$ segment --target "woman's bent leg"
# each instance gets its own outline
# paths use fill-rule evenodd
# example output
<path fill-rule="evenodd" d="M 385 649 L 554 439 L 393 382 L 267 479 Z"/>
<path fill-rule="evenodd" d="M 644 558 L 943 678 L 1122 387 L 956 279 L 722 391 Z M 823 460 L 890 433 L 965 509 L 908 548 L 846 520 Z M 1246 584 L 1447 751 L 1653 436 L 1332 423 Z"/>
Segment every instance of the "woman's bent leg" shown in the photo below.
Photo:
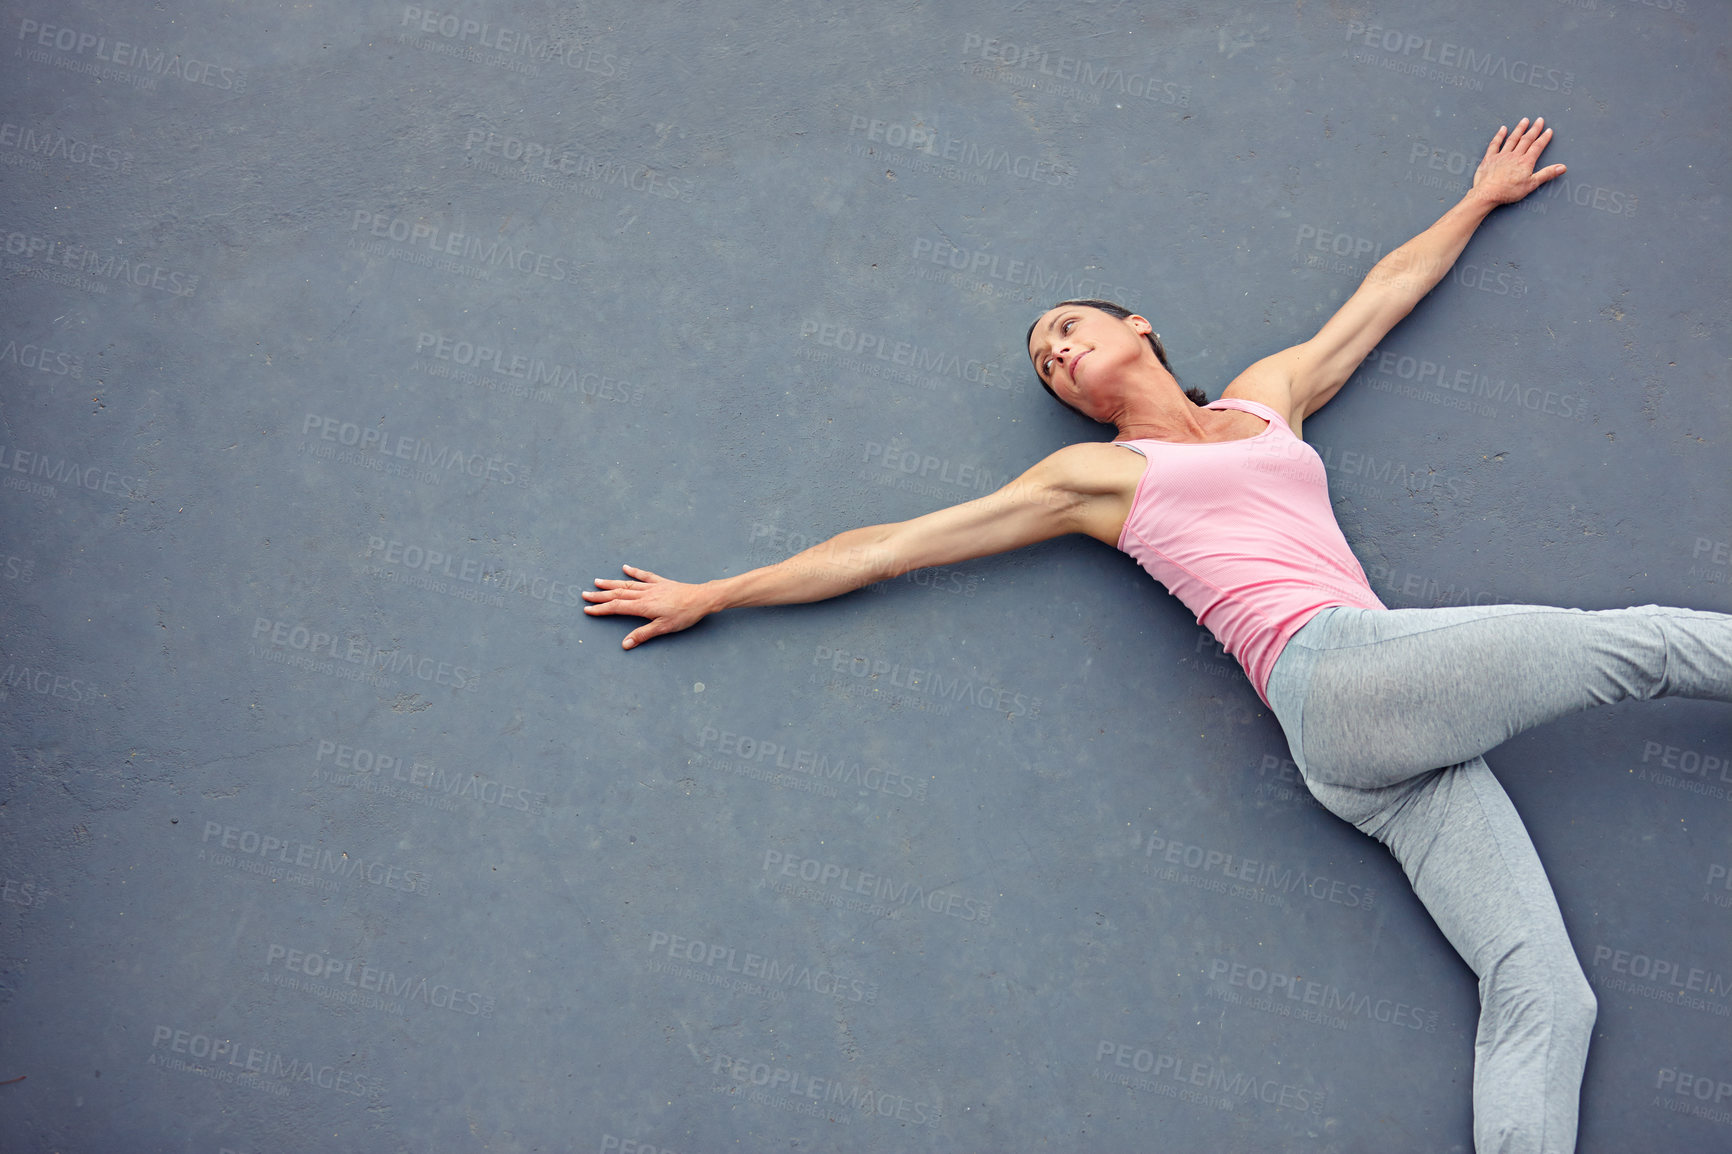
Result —
<path fill-rule="evenodd" d="M 1674 695 L 1732 701 L 1732 614 L 1653 606 L 1596 611 L 1519 604 L 1428 609 L 1374 610 L 1339 608 L 1295 637 L 1311 670 L 1302 718 L 1304 748 L 1293 752 L 1314 780 L 1359 787 L 1388 785 L 1433 767 L 1467 762 L 1530 727 L 1599 704 Z"/>
<path fill-rule="evenodd" d="M 1481 1003 L 1474 1076 L 1475 1143 L 1478 1154 L 1573 1151 L 1581 1077 L 1597 1004 L 1567 938 L 1548 880 L 1519 817 L 1479 755 L 1527 728 L 1598 704 L 1673 695 L 1732 701 L 1732 615 L 1654 606 L 1594 612 L 1536 605 L 1380 611 L 1336 607 L 1322 611 L 1288 642 L 1267 683 L 1267 697 L 1311 791 L 1323 805 L 1388 846 L 1445 936 L 1479 976 Z"/>
<path fill-rule="evenodd" d="M 1326 807 L 1385 844 L 1401 864 L 1417 894 L 1446 937 L 1478 976 L 1481 1010 L 1476 1040 L 1473 1086 L 1475 1149 L 1480 1154 L 1567 1154 L 1574 1149 L 1581 1080 L 1597 1004 L 1568 939 L 1550 884 L 1520 818 L 1481 757 L 1466 763 L 1422 774 L 1394 786 L 1366 790 L 1315 783 L 1311 790 Z"/>

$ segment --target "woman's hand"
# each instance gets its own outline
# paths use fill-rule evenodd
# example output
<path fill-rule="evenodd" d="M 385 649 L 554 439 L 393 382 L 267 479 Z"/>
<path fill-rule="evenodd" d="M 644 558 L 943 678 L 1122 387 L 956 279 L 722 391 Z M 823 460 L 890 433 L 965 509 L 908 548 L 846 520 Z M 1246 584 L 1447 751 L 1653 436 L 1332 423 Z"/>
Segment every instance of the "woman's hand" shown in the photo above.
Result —
<path fill-rule="evenodd" d="M 1512 134 L 1502 126 L 1491 141 L 1473 179 L 1472 191 L 1496 204 L 1514 203 L 1567 170 L 1563 164 L 1554 164 L 1535 172 L 1533 167 L 1552 136 L 1552 129 L 1543 129 L 1543 117 L 1530 123 L 1523 117 Z"/>
<path fill-rule="evenodd" d="M 654 637 L 688 628 L 713 611 L 711 599 L 701 586 L 681 583 L 661 577 L 649 571 L 627 565 L 621 567 L 631 580 L 595 579 L 599 591 L 583 591 L 582 596 L 591 603 L 584 607 L 586 613 L 597 615 L 621 614 L 649 618 L 649 623 L 631 632 L 622 642 L 622 648 L 630 649 Z"/>

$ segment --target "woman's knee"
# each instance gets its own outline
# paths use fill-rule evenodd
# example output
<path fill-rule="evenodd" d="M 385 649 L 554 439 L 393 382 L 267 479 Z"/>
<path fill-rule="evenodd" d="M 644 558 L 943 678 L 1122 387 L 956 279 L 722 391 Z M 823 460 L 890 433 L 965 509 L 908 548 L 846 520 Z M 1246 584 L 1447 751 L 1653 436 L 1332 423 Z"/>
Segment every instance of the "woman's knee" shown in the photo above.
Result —
<path fill-rule="evenodd" d="M 1565 943 L 1549 947 L 1538 944 L 1524 945 L 1511 952 L 1482 978 L 1482 1000 L 1511 1026 L 1518 1019 L 1542 1018 L 1551 1030 L 1572 1038 L 1585 1047 L 1597 1017 L 1597 999 L 1572 949 Z"/>
<path fill-rule="evenodd" d="M 1584 1035 L 1591 1035 L 1592 1028 L 1597 1018 L 1597 997 L 1578 964 L 1571 964 L 1568 975 L 1560 982 L 1558 1016 Z"/>

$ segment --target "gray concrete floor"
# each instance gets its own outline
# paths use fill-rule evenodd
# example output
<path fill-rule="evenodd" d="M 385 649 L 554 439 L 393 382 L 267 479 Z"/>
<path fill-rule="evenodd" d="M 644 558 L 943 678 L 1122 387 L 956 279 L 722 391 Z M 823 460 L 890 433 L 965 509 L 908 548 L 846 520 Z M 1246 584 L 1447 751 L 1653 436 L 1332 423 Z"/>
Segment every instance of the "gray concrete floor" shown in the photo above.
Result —
<path fill-rule="evenodd" d="M 1062 296 L 1115 297 L 1155 318 L 1183 381 L 1216 395 L 1241 367 L 1314 334 L 1374 263 L 1457 201 L 1498 124 L 1545 115 L 1569 175 L 1486 222 L 1455 269 L 1305 431 L 1327 461 L 1340 524 L 1391 607 L 1491 602 L 1732 608 L 1726 6 L 1714 0 L 1341 5 L 583 3 L 238 5 L 27 3 L 8 8 L 0 145 L 6 204 L 0 346 L 0 726 L 0 1082 L 0 1146 L 9 1151 L 1360 1151 L 1467 1151 L 1476 987 L 1383 849 L 1311 802 L 1250 683 L 1186 609 L 1120 553 L 1080 537 L 904 578 L 819 605 L 732 612 L 625 654 L 626 620 L 585 617 L 576 591 L 630 563 L 693 582 L 770 563 L 849 527 L 904 519 L 979 495 L 1066 443 L 1111 436 L 1043 395 L 1021 351 L 1026 323 Z M 1583 1094 L 1581 1151 L 1732 1149 L 1732 720 L 1721 706 L 1677 700 L 1601 709 L 1522 735 L 1490 758 L 1534 834 L 1601 1010 Z"/>

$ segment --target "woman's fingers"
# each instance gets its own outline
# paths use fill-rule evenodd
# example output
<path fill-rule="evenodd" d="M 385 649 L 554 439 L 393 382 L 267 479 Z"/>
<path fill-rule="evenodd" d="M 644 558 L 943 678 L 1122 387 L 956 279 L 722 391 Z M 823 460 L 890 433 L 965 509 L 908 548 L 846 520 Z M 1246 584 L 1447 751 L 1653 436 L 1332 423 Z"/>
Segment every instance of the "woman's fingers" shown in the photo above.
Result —
<path fill-rule="evenodd" d="M 599 589 L 607 591 L 623 590 L 628 591 L 637 589 L 646 582 L 662 580 L 655 573 L 626 565 L 621 569 L 629 575 L 627 579 L 594 579 Z M 590 597 L 594 591 L 582 591 L 585 597 Z"/>
<path fill-rule="evenodd" d="M 1548 133 L 1543 128 L 1543 117 L 1530 122 L 1527 118 L 1523 118 L 1511 132 L 1501 126 L 1487 153 L 1507 153 L 1519 155 L 1530 148 Z"/>
<path fill-rule="evenodd" d="M 687 628 L 708 614 L 692 591 L 695 587 L 661 577 L 650 571 L 626 565 L 621 567 L 628 576 L 626 580 L 596 578 L 597 590 L 581 590 L 582 597 L 590 603 L 583 606 L 585 612 L 600 615 L 630 615 L 649 619 L 622 639 L 622 648 L 631 649 L 655 637 Z"/>
<path fill-rule="evenodd" d="M 586 611 L 593 610 L 614 613 L 613 602 L 619 600 L 630 600 L 634 594 L 641 592 L 641 582 L 636 579 L 609 579 L 597 578 L 593 580 L 598 590 L 581 590 L 581 596 L 592 603 L 584 607 Z M 623 569 L 629 574 L 633 572 L 632 567 L 624 565 Z"/>
<path fill-rule="evenodd" d="M 656 614 L 650 610 L 629 607 L 621 609 L 624 613 L 650 617 L 649 621 L 633 630 L 622 639 L 622 648 L 631 649 L 653 638 L 686 627 L 674 622 L 671 615 Z"/>
<path fill-rule="evenodd" d="M 583 597 L 592 601 L 584 608 L 610 612 L 624 612 L 649 617 L 650 612 L 642 608 L 639 603 L 643 600 L 643 590 L 617 589 L 618 590 L 583 591 Z"/>
<path fill-rule="evenodd" d="M 1566 171 L 1562 164 L 1539 168 L 1538 159 L 1553 137 L 1553 131 L 1545 125 L 1544 117 L 1530 119 L 1524 117 L 1512 128 L 1501 126 L 1488 145 L 1485 158 L 1475 175 L 1474 188 L 1485 190 L 1501 203 L 1513 203 Z"/>
<path fill-rule="evenodd" d="M 1548 128 L 1543 128 L 1544 122 L 1542 117 L 1535 122 L 1528 138 L 1524 144 L 1524 150 L 1531 158 L 1536 159 L 1550 141 L 1552 134 L 1552 130 Z"/>
<path fill-rule="evenodd" d="M 671 631 L 658 621 L 647 624 L 632 631 L 622 641 L 622 648 L 631 649 L 655 637 Z"/>

